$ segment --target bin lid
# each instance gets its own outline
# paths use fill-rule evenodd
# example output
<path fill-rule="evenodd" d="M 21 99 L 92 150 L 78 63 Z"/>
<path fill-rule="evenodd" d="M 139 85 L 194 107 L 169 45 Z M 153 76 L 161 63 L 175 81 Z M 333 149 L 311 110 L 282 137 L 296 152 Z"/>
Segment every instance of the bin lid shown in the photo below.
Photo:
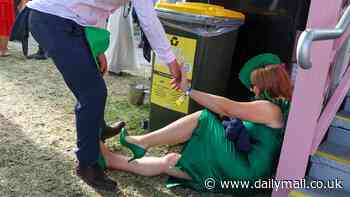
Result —
<path fill-rule="evenodd" d="M 196 3 L 184 2 L 170 3 L 164 2 L 160 2 L 155 5 L 157 10 L 168 11 L 180 13 L 189 14 L 199 15 L 213 17 L 221 17 L 239 20 L 240 20 L 244 21 L 245 17 L 242 13 L 226 9 L 222 6 L 215 5 L 204 3 Z"/>

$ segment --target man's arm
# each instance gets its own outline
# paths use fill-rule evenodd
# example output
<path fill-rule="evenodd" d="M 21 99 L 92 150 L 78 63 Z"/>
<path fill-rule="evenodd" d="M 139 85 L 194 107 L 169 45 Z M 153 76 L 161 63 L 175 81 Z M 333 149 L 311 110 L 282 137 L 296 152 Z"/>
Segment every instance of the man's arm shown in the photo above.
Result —
<path fill-rule="evenodd" d="M 180 67 L 181 67 L 176 59 L 176 57 L 172 51 L 170 44 L 166 36 L 164 28 L 160 22 L 154 9 L 154 4 L 153 0 L 132 0 L 133 4 L 141 26 L 152 48 L 156 53 L 160 59 L 161 59 L 168 65 L 169 69 L 175 79 L 171 82 L 179 89 L 181 78 L 181 71 Z"/>
<path fill-rule="evenodd" d="M 146 35 L 146 36 L 149 41 L 151 46 L 156 52 L 160 59 L 166 62 L 168 65 L 176 59 L 174 53 L 172 52 L 170 44 L 167 38 L 163 27 L 158 18 L 156 13 L 154 9 L 153 0 L 132 0 L 135 9 L 142 28 Z"/>

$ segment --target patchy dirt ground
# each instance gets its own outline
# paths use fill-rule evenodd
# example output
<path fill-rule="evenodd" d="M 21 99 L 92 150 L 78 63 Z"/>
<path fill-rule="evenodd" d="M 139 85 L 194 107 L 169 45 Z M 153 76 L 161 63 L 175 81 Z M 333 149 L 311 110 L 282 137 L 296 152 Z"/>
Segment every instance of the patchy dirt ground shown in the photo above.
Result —
<path fill-rule="evenodd" d="M 74 175 L 75 159 L 74 153 L 76 136 L 74 125 L 74 115 L 73 108 L 75 100 L 64 84 L 62 79 L 50 60 L 44 61 L 26 60 L 14 44 L 10 44 L 11 57 L 0 58 L 0 196 L 146 196 L 222 196 L 215 194 L 202 194 L 186 189 L 167 190 L 164 185 L 166 176 L 150 178 L 138 176 L 132 174 L 115 171 L 109 174 L 119 183 L 120 193 L 101 193 L 95 191 L 81 181 Z M 148 106 L 136 107 L 127 104 L 127 95 L 128 85 L 133 81 L 137 81 L 142 79 L 132 76 L 107 76 L 106 80 L 108 84 L 109 94 L 106 112 L 106 118 L 108 122 L 120 119 L 127 121 L 129 130 L 133 133 L 142 132 L 139 126 L 140 121 L 148 116 Z M 116 137 L 107 142 L 115 151 L 128 152 L 118 144 Z M 150 152 L 150 154 L 159 155 L 168 151 L 168 147 L 161 147 Z"/>

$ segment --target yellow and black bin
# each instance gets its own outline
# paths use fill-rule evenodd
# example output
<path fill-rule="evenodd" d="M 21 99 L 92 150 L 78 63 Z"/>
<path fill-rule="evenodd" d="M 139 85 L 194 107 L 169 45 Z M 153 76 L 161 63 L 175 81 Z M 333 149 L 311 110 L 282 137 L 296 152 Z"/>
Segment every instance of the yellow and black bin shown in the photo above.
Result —
<path fill-rule="evenodd" d="M 231 70 L 232 58 L 234 51 L 238 29 L 244 22 L 244 15 L 238 12 L 224 9 L 224 7 L 202 3 L 167 3 L 161 2 L 156 5 L 157 13 L 164 27 L 171 44 L 174 52 L 180 62 L 184 64 L 188 72 L 188 78 L 193 81 L 191 84 L 192 88 L 217 95 L 227 96 L 229 88 L 229 82 Z M 150 118 L 150 131 L 158 129 L 188 114 L 201 109 L 201 107 L 193 101 L 186 97 L 184 101 L 180 104 L 176 102 L 183 93 L 170 88 L 171 75 L 165 63 L 163 62 L 154 54 L 153 58 L 152 77 L 150 101 L 151 105 Z"/>

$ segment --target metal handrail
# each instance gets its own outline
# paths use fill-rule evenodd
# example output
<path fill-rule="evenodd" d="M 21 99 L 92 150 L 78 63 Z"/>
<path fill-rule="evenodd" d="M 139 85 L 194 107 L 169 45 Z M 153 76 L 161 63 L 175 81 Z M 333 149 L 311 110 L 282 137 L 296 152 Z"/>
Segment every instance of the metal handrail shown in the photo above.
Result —
<path fill-rule="evenodd" d="M 342 36 L 348 28 L 350 24 L 350 5 L 345 11 L 343 15 L 336 26 L 335 29 L 306 29 L 300 36 L 297 46 L 297 61 L 300 66 L 304 69 L 309 69 L 312 67 L 311 58 L 310 60 L 311 54 L 311 45 L 313 41 L 328 40 L 336 39 Z"/>

